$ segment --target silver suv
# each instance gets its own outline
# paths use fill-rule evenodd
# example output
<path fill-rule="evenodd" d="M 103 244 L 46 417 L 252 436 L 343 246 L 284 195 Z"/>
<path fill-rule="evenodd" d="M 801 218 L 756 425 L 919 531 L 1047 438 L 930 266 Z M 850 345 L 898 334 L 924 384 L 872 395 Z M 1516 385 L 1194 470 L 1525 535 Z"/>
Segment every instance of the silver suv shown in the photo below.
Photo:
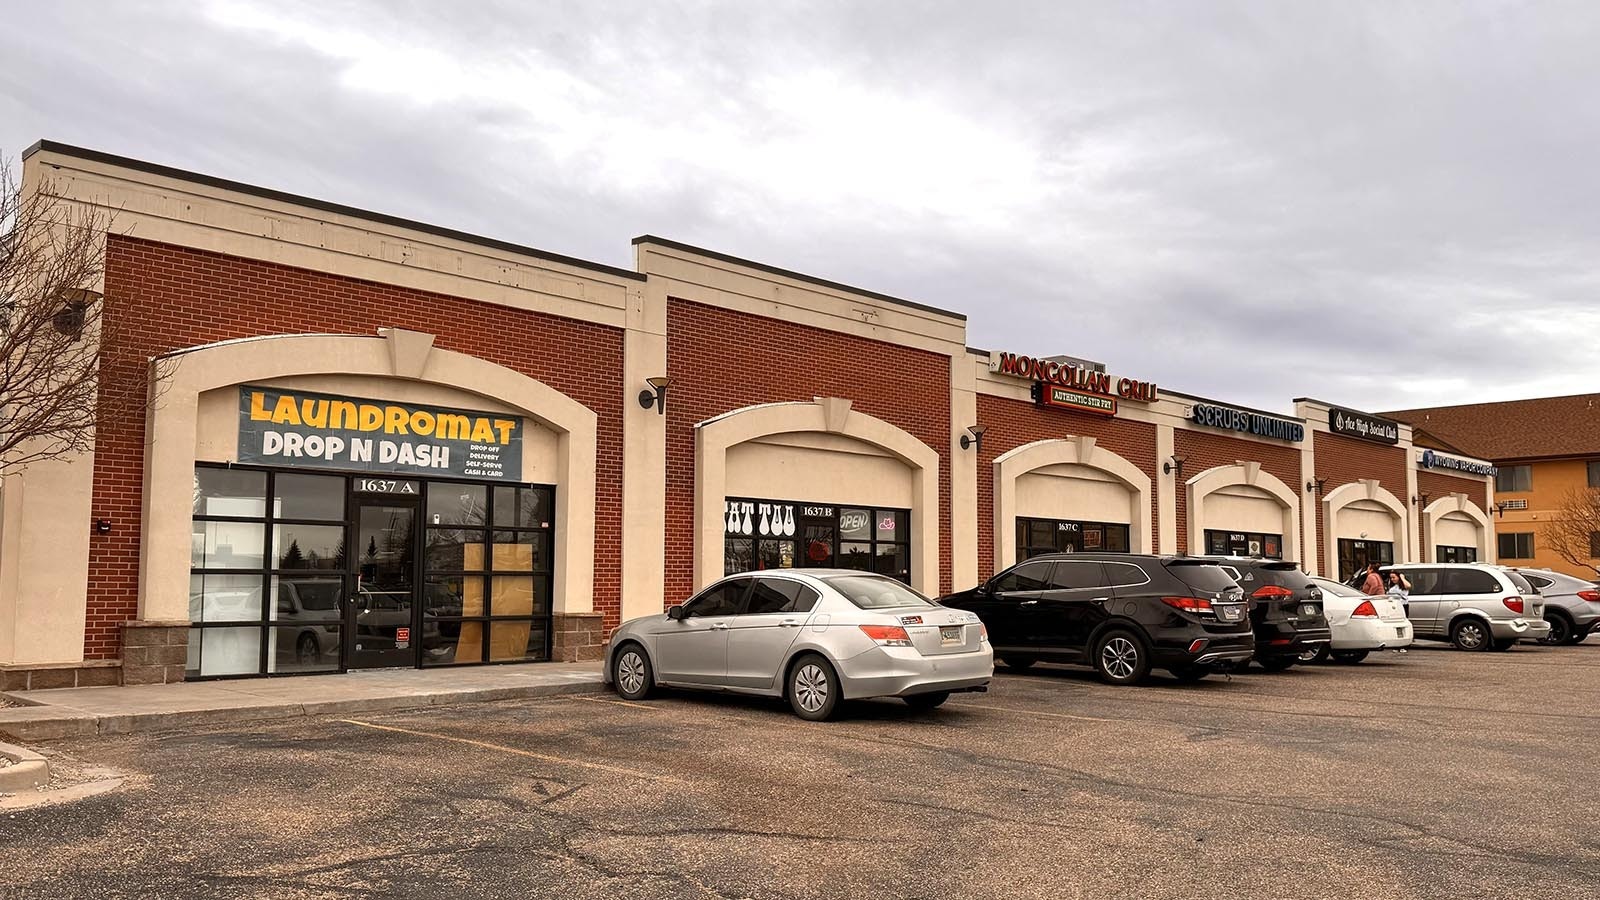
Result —
<path fill-rule="evenodd" d="M 1400 564 L 1383 568 L 1386 575 L 1390 571 L 1401 573 L 1412 585 L 1405 604 L 1417 638 L 1451 642 L 1461 650 L 1509 650 L 1521 639 L 1544 639 L 1551 628 L 1543 618 L 1543 601 L 1537 590 L 1518 573 L 1505 567 L 1476 563 L 1454 564 Z"/>
<path fill-rule="evenodd" d="M 1593 630 L 1600 627 L 1600 588 L 1595 582 L 1546 569 L 1517 568 L 1517 572 L 1532 584 L 1540 593 L 1544 602 L 1544 618 L 1552 629 L 1543 642 L 1552 645 L 1581 643 Z"/>

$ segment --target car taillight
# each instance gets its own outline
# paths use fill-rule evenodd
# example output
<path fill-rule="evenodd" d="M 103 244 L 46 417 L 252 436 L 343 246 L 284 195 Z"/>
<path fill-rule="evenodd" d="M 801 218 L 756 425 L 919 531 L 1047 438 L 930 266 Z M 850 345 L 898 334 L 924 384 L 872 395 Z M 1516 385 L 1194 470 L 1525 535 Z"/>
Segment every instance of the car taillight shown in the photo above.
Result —
<path fill-rule="evenodd" d="M 1352 617 L 1366 617 L 1377 618 L 1378 614 L 1372 602 L 1368 600 L 1364 600 L 1356 607 L 1352 613 Z"/>
<path fill-rule="evenodd" d="M 1600 602 L 1600 591 L 1592 590 L 1583 590 L 1576 593 L 1579 598 L 1589 602 Z"/>
<path fill-rule="evenodd" d="M 1161 598 L 1162 602 L 1174 608 L 1195 614 L 1204 613 L 1214 614 L 1212 607 L 1212 601 L 1204 598 L 1168 596 Z"/>
<path fill-rule="evenodd" d="M 1524 612 L 1524 602 L 1522 597 L 1505 597 L 1502 602 L 1505 606 L 1512 611 L 1520 614 Z"/>
<path fill-rule="evenodd" d="M 986 625 L 979 623 L 980 637 L 980 642 L 984 642 L 988 641 L 988 634 Z"/>
<path fill-rule="evenodd" d="M 1285 587 L 1274 585 L 1265 585 L 1253 592 L 1251 596 L 1258 599 L 1286 598 L 1293 595 L 1293 591 Z"/>
<path fill-rule="evenodd" d="M 877 643 L 884 646 L 912 646 L 909 636 L 905 629 L 899 626 L 877 625 L 860 625 L 860 630 Z"/>

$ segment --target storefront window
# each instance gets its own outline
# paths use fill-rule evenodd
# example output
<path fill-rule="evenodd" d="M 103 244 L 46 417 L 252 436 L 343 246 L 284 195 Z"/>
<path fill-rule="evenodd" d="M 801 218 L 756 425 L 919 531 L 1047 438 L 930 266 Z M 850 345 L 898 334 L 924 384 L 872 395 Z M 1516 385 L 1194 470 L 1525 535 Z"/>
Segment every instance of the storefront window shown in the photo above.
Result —
<path fill-rule="evenodd" d="M 1435 561 L 1441 563 L 1469 563 L 1477 561 L 1477 551 L 1476 547 L 1437 545 L 1435 555 Z"/>
<path fill-rule="evenodd" d="M 1349 581 L 1357 571 L 1364 570 L 1371 562 L 1382 566 L 1394 563 L 1394 542 L 1347 539 L 1338 539 L 1340 581 Z"/>
<path fill-rule="evenodd" d="M 1130 527 L 1125 524 L 1018 517 L 1016 521 L 1017 533 L 1017 562 L 1042 554 L 1061 552 L 1111 552 L 1124 553 L 1129 551 Z"/>
<path fill-rule="evenodd" d="M 911 571 L 909 510 L 738 498 L 729 498 L 725 504 L 725 573 L 803 567 L 840 568 L 877 572 L 909 584 Z"/>
<path fill-rule="evenodd" d="M 1256 556 L 1274 559 L 1282 559 L 1282 535 L 1276 534 L 1256 533 L 1207 529 L 1205 533 L 1206 547 L 1205 552 L 1209 555 Z"/>

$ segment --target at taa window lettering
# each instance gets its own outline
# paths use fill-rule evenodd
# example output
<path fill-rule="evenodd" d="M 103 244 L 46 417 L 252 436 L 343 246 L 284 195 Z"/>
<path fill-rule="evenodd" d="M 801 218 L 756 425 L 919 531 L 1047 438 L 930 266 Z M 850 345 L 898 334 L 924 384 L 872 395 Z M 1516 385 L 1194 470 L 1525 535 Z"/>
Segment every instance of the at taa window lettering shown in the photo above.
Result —
<path fill-rule="evenodd" d="M 1016 521 L 1017 537 L 1017 562 L 1042 554 L 1062 552 L 1129 552 L 1130 526 L 1125 524 L 1085 521 L 1018 517 Z"/>
<path fill-rule="evenodd" d="M 1282 534 L 1255 533 L 1236 531 L 1207 529 L 1205 533 L 1206 551 L 1207 555 L 1257 556 L 1274 559 L 1282 559 Z"/>
<path fill-rule="evenodd" d="M 1534 533 L 1499 533 L 1498 538 L 1498 556 L 1503 559 L 1532 559 L 1534 555 Z"/>
<path fill-rule="evenodd" d="M 911 575 L 910 512 L 904 509 L 799 501 L 746 498 L 726 498 L 724 513 L 725 574 L 791 568 L 836 568 L 875 572 L 909 584 Z"/>

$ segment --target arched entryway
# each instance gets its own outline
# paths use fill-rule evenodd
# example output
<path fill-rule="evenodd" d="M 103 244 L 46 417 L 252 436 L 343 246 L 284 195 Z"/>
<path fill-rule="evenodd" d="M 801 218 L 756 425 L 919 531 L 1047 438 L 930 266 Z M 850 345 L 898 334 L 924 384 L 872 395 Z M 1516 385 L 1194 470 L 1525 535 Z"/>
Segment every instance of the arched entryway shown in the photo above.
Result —
<path fill-rule="evenodd" d="M 1125 458 L 1097 444 L 1094 437 L 1076 436 L 1034 442 L 1014 448 L 993 461 L 994 505 L 994 566 L 997 571 L 1013 564 L 1019 557 L 1019 528 L 1038 525 L 1046 530 L 1099 528 L 1098 546 L 1074 546 L 1078 549 L 1106 549 L 1108 527 L 1126 529 L 1126 546 L 1115 548 L 1137 553 L 1149 552 L 1151 479 L 1143 470 Z"/>

